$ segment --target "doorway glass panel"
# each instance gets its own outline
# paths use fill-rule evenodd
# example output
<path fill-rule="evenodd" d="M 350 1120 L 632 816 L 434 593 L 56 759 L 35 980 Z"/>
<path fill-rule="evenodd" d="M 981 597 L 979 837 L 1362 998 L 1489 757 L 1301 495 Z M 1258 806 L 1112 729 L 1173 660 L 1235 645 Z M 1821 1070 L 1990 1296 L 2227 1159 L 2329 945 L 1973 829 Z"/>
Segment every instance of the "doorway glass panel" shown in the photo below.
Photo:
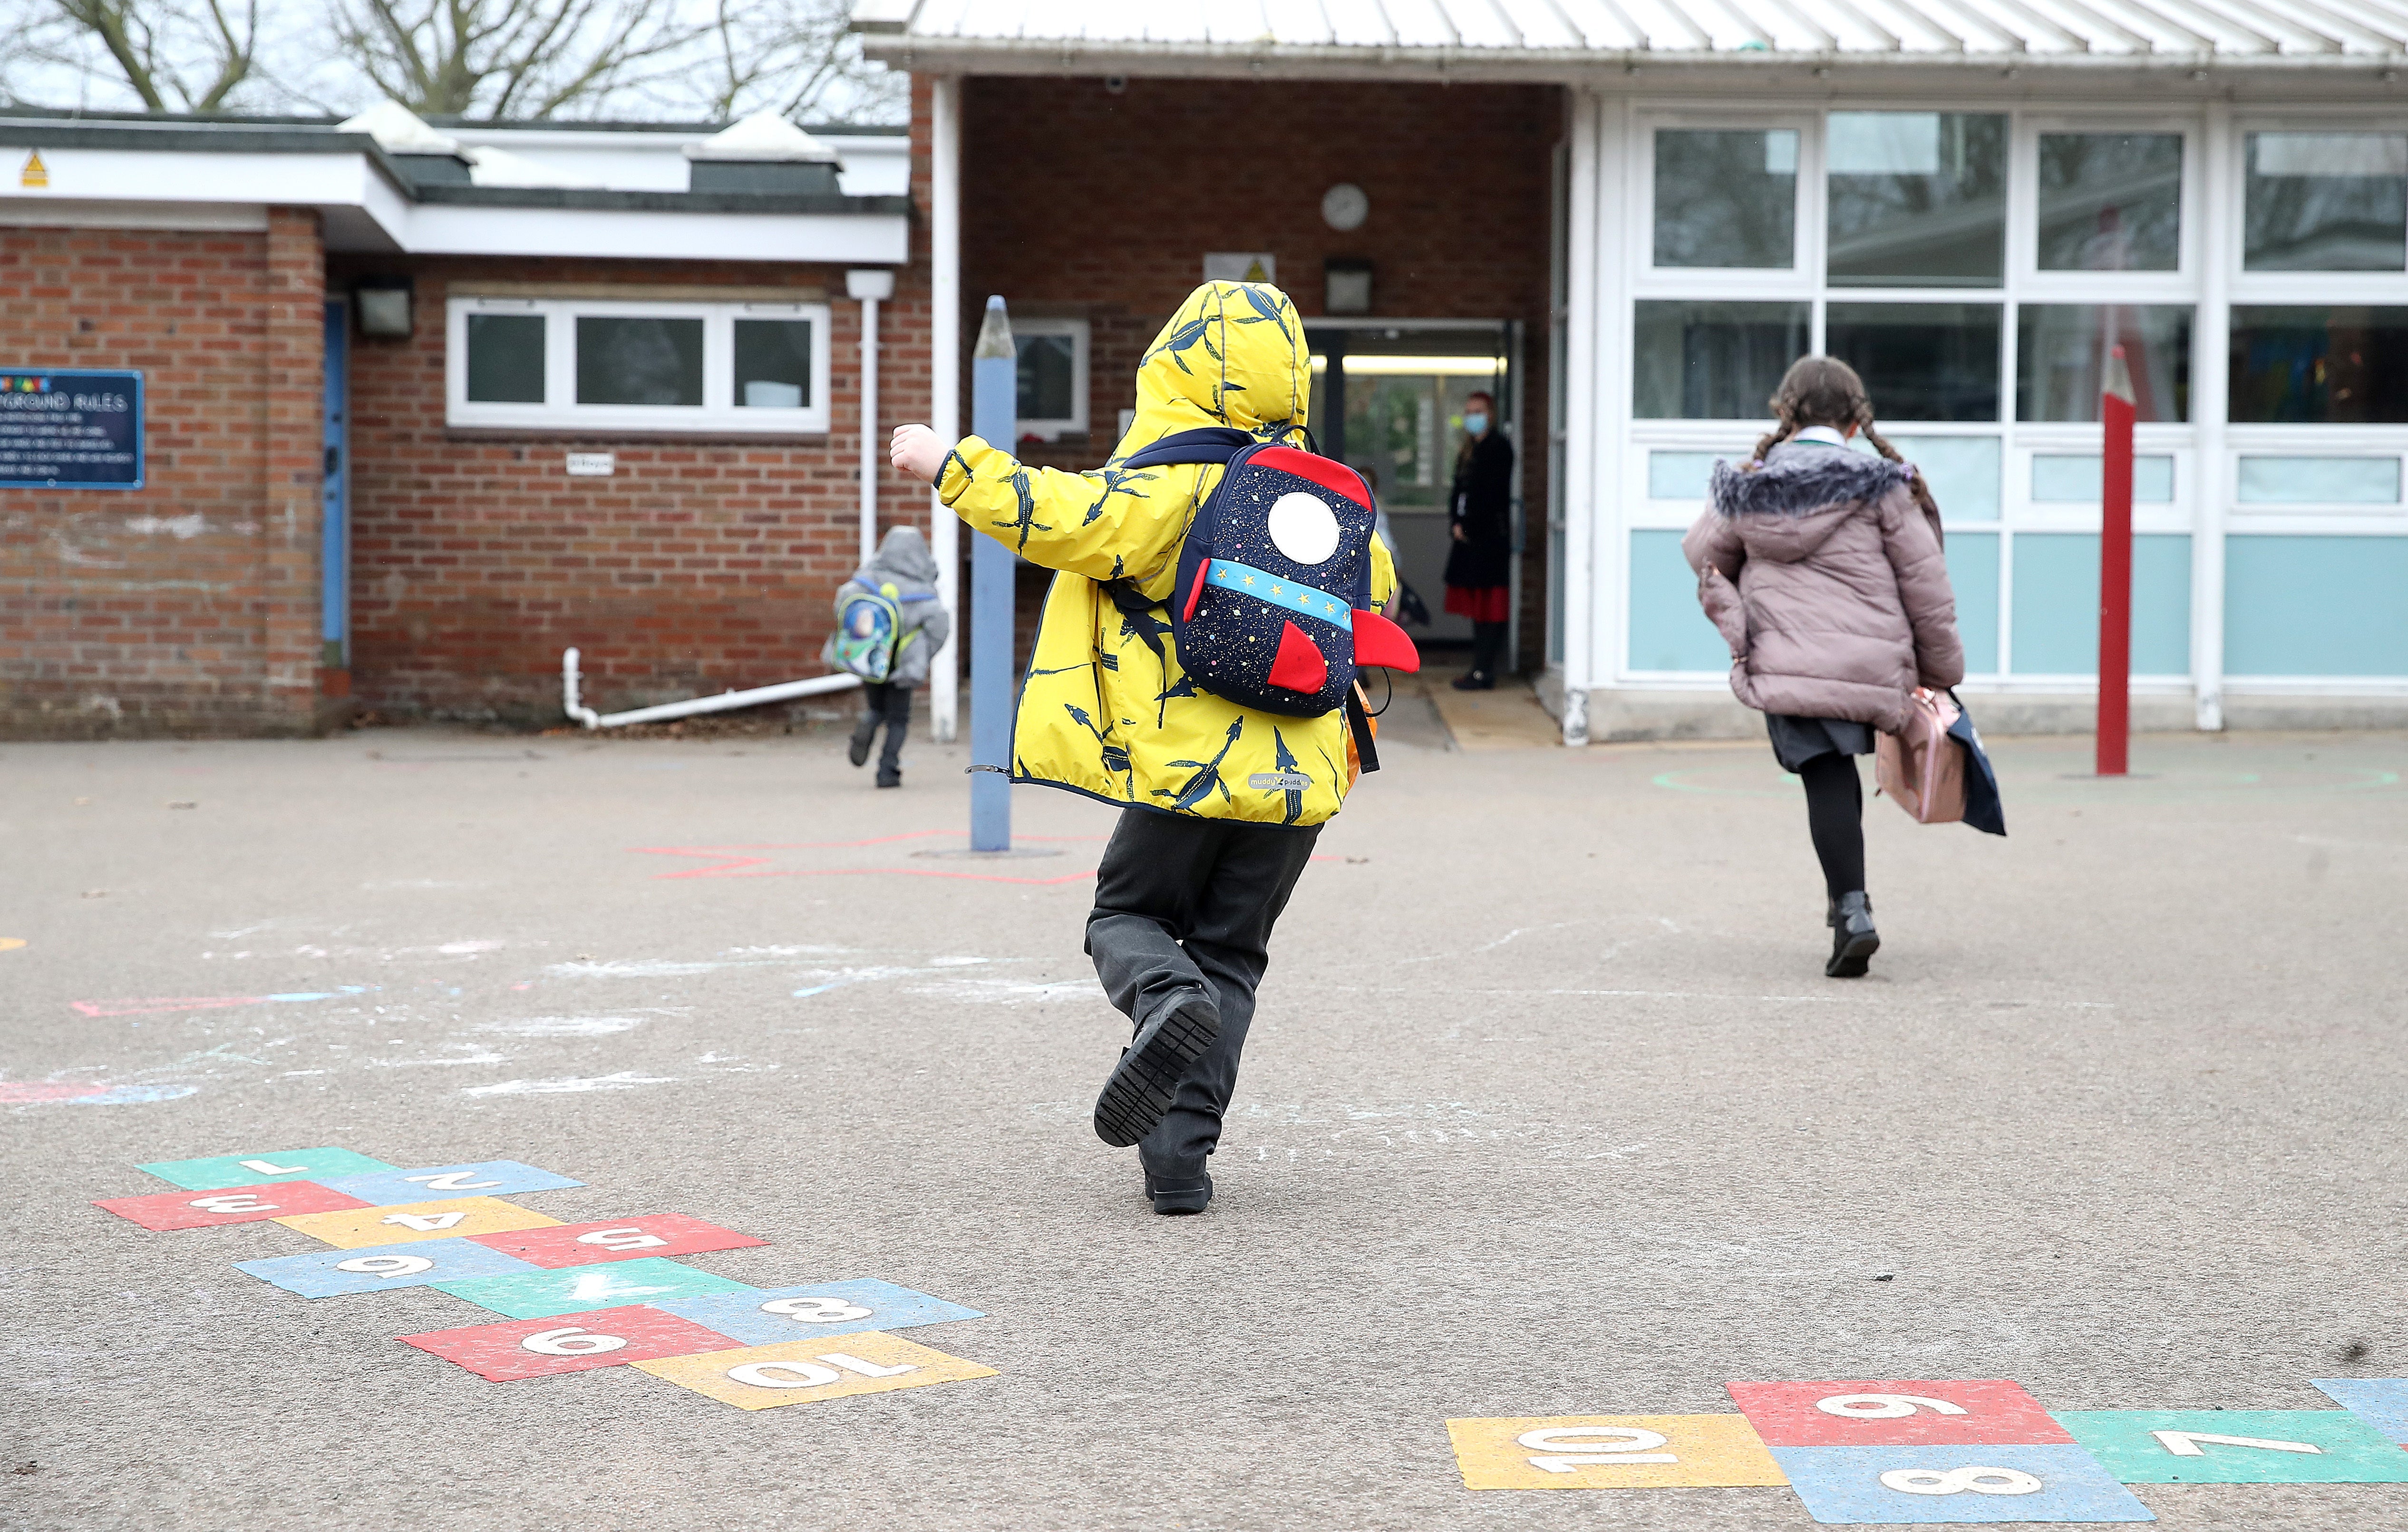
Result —
<path fill-rule="evenodd" d="M 1799 137 L 1797 130 L 1658 130 L 1655 138 L 1654 259 L 1658 267 L 1788 268 L 1795 265 L 1795 217 Z"/>
<path fill-rule="evenodd" d="M 1880 421 L 1983 422 L 1999 420 L 2001 328 L 2001 307 L 1997 304 L 1911 304 L 1832 303 L 1828 311 L 1828 353 L 1849 363 L 1863 379 Z"/>
<path fill-rule="evenodd" d="M 1828 117 L 1828 283 L 1833 286 L 1998 286 L 2003 277 L 2008 117 L 2000 113 L 1832 112 Z"/>
<path fill-rule="evenodd" d="M 2180 201 L 2183 141 L 2180 134 L 2042 134 L 2038 144 L 2039 267 L 2043 270 L 2102 271 L 2131 270 L 2172 271 L 2179 267 Z"/>

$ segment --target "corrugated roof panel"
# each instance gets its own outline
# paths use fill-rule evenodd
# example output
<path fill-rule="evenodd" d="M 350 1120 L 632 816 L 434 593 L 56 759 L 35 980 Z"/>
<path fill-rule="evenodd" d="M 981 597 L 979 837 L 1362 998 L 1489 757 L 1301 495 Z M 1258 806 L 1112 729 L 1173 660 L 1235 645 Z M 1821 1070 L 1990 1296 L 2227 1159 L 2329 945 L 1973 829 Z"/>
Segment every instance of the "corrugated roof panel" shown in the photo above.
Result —
<path fill-rule="evenodd" d="M 2041 64 L 2086 56 L 2349 62 L 2408 55 L 2408 0 L 923 0 L 907 31 L 914 38 L 1029 47 L 1054 42 L 1108 51 L 1118 44 L 1205 54 L 1291 49 L 1375 51 L 1400 63 L 1414 54 L 1481 59 L 1525 55 L 1534 64 L 1561 64 L 1568 54 L 1630 52 L 1974 58 Z M 862 23 L 892 35 L 896 0 L 860 0 Z"/>

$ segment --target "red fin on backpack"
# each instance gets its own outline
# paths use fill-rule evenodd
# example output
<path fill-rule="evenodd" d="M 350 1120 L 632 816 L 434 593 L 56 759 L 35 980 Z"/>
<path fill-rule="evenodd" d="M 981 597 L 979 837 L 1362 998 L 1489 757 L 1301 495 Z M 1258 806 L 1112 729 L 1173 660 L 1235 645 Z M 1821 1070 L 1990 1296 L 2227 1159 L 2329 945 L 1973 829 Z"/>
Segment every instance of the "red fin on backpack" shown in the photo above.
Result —
<path fill-rule="evenodd" d="M 1358 668 L 1380 668 L 1417 673 L 1421 659 L 1412 640 L 1400 627 L 1380 614 L 1363 608 L 1352 612 L 1355 663 Z"/>
<path fill-rule="evenodd" d="M 1311 639 L 1292 622 L 1283 622 L 1279 646 L 1268 678 L 1271 686 L 1307 695 L 1317 694 L 1327 682 L 1328 662 Z"/>

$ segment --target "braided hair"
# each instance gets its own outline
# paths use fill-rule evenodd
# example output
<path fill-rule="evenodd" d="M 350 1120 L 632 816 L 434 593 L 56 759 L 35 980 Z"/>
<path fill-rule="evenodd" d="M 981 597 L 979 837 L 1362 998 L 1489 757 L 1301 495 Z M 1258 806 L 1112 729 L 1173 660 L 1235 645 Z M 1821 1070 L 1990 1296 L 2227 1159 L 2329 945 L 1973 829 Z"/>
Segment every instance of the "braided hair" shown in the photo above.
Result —
<path fill-rule="evenodd" d="M 1808 355 L 1791 364 L 1769 403 L 1777 427 L 1760 439 L 1753 450 L 1750 470 L 1759 466 L 1772 448 L 1806 426 L 1822 426 L 1840 430 L 1854 424 L 1881 456 L 1896 463 L 1906 460 L 1876 428 L 1872 402 L 1859 375 L 1844 361 L 1827 355 Z M 1922 473 L 1911 466 L 1910 494 L 1936 527 L 1941 514 Z"/>

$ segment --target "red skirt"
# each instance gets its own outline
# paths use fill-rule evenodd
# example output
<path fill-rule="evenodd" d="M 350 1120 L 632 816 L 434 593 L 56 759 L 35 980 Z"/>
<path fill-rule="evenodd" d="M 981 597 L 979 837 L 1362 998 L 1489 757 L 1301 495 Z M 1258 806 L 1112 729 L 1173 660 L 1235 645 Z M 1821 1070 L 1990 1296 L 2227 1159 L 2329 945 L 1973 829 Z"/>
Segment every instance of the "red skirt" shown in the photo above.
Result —
<path fill-rule="evenodd" d="M 1504 623 L 1511 619 L 1511 587 L 1507 585 L 1480 586 L 1476 587 L 1450 585 L 1445 587 L 1443 610 L 1476 623 Z"/>

